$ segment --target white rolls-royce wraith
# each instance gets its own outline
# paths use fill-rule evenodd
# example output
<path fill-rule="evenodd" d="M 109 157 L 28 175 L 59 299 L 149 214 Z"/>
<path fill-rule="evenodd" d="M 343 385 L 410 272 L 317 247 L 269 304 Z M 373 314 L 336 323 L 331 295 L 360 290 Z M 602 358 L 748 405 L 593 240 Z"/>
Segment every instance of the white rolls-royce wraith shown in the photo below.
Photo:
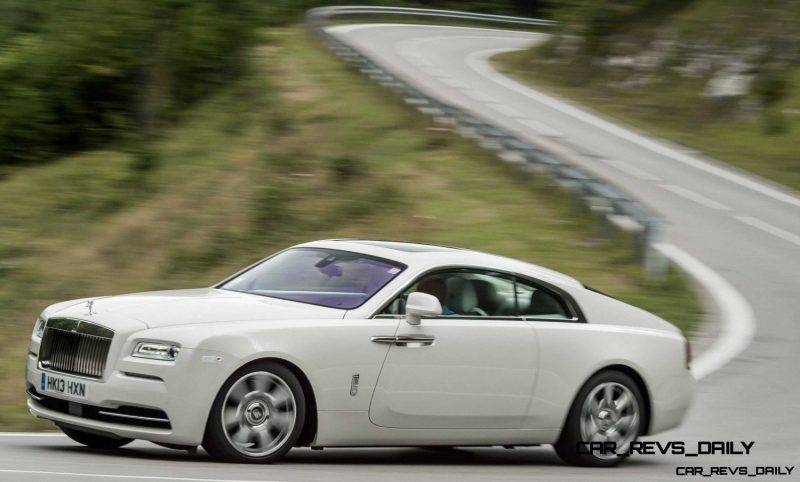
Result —
<path fill-rule="evenodd" d="M 55 304 L 42 311 L 32 334 L 26 369 L 28 406 L 34 416 L 51 420 L 75 441 L 95 448 L 116 448 L 139 438 L 170 447 L 192 449 L 200 445 L 214 458 L 236 462 L 273 462 L 295 447 L 406 446 L 554 445 L 558 454 L 569 463 L 600 466 L 617 464 L 639 435 L 658 433 L 681 423 L 694 392 L 687 341 L 676 327 L 651 314 L 590 289 L 570 277 L 525 262 L 458 248 L 386 241 L 330 240 L 303 244 L 278 252 L 210 288 L 155 292 L 75 300 Z"/>

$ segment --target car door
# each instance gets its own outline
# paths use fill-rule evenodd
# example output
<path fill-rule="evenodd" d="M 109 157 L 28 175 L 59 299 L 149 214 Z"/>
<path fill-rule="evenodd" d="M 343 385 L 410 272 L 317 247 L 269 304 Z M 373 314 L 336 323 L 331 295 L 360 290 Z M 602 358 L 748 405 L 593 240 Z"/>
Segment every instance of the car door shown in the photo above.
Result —
<path fill-rule="evenodd" d="M 430 293 L 440 298 L 443 306 L 443 315 L 435 318 L 425 318 L 417 327 L 401 321 L 395 337 L 378 337 L 373 342 L 391 344 L 377 382 L 369 412 L 371 422 L 382 427 L 417 429 L 510 429 L 519 428 L 527 414 L 536 377 L 537 349 L 535 330 L 521 318 L 516 316 L 516 300 L 513 277 L 504 274 L 468 269 L 433 272 L 412 285 L 379 317 L 392 316 L 403 313 L 402 304 L 405 296 L 423 286 L 429 277 L 440 277 L 446 285 L 442 293 Z"/>

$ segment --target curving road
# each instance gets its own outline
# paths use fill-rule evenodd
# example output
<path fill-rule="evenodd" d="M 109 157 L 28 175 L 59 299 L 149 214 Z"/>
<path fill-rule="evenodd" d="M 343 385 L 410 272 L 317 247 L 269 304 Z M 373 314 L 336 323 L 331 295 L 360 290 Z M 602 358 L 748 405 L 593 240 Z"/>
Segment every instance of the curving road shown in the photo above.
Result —
<path fill-rule="evenodd" d="M 549 448 L 436 450 L 406 449 L 327 449 L 321 452 L 305 449 L 292 451 L 286 462 L 272 466 L 235 466 L 212 463 L 201 455 L 190 455 L 138 442 L 118 452 L 102 455 L 76 447 L 62 436 L 0 434 L 0 480 L 166 480 L 201 481 L 222 480 L 443 480 L 457 477 L 463 480 L 527 480 L 538 475 L 543 478 L 661 480 L 675 477 L 676 466 L 790 466 L 800 462 L 800 375 L 800 198 L 775 185 L 702 158 L 682 148 L 654 140 L 567 103 L 524 86 L 495 72 L 487 58 L 496 53 L 526 47 L 543 39 L 541 34 L 470 28 L 380 24 L 332 26 L 329 31 L 352 44 L 419 89 L 472 112 L 532 140 L 563 150 L 585 169 L 618 185 L 660 214 L 668 223 L 663 249 L 710 287 L 723 319 L 723 343 L 714 346 L 702 357 L 695 404 L 684 427 L 651 439 L 660 441 L 681 440 L 693 445 L 699 441 L 722 440 L 756 442 L 749 456 L 720 455 L 689 458 L 678 456 L 638 456 L 617 469 L 597 471 L 562 466 Z M 799 469 L 783 480 L 798 478 Z"/>

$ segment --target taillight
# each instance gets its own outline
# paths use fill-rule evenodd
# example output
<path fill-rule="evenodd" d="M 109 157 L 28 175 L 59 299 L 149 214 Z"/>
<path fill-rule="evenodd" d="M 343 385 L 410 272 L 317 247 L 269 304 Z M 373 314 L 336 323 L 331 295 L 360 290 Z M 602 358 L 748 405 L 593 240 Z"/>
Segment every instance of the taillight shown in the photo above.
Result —
<path fill-rule="evenodd" d="M 688 339 L 686 337 L 685 339 L 685 347 L 686 365 L 686 369 L 690 369 L 691 365 L 692 357 L 691 345 Z"/>

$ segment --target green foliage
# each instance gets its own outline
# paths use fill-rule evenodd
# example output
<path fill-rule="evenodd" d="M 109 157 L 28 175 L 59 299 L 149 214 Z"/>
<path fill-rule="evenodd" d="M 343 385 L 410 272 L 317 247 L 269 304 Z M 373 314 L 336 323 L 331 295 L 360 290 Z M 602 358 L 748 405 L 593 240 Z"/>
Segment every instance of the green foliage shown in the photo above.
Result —
<path fill-rule="evenodd" d="M 265 183 L 256 188 L 253 211 L 253 230 L 259 234 L 285 234 L 285 230 L 293 224 L 295 215 L 292 205 L 292 185 L 284 179 L 279 178 L 270 183 Z"/>
<path fill-rule="evenodd" d="M 254 29 L 258 23 L 256 4 L 250 0 L 188 2 L 177 0 L 158 0 L 143 2 L 132 0 L 86 0 L 79 2 L 64 0 L 13 0 L 3 3 L 2 12 L 8 14 L 0 24 L 0 39 L 3 43 L 0 53 L 0 164 L 25 163 L 44 160 L 57 154 L 99 145 L 129 130 L 153 131 L 174 117 L 178 110 L 204 96 L 212 89 L 240 73 L 243 53 L 252 42 Z"/>
<path fill-rule="evenodd" d="M 143 143 L 140 147 L 133 152 L 134 158 L 134 162 L 132 163 L 131 170 L 134 175 L 142 176 L 149 172 L 153 171 L 158 165 L 160 160 L 155 152 L 147 144 Z"/>
<path fill-rule="evenodd" d="M 779 105 L 791 92 L 790 74 L 791 70 L 791 65 L 782 65 L 778 62 L 772 62 L 763 67 L 763 71 L 756 77 L 752 91 L 761 101 L 764 107 L 762 118 L 762 132 L 768 136 L 774 136 L 786 134 L 790 129 L 790 124 Z"/>
<path fill-rule="evenodd" d="M 366 190 L 355 191 L 346 199 L 338 205 L 336 211 L 339 216 L 351 222 L 367 218 L 379 212 L 387 206 L 393 206 L 397 212 L 401 212 L 407 205 L 400 190 L 391 184 L 383 183 L 382 184 L 368 185 Z"/>
<path fill-rule="evenodd" d="M 765 135 L 772 136 L 786 134 L 789 130 L 789 123 L 784 115 L 778 109 L 772 108 L 767 108 L 762 116 L 763 120 L 763 131 Z"/>
<path fill-rule="evenodd" d="M 359 176 L 365 175 L 367 169 L 363 160 L 356 156 L 344 155 L 342 156 L 337 156 L 331 160 L 331 167 L 336 180 L 346 182 Z"/>
<path fill-rule="evenodd" d="M 4 42 L 8 39 L 20 33 L 33 30 L 41 23 L 42 11 L 38 2 L 32 2 L 21 0 L 5 0 L 0 3 L 0 43 Z"/>
<path fill-rule="evenodd" d="M 173 122 L 184 109 L 242 74 L 246 65 L 243 56 L 254 40 L 257 27 L 282 25 L 300 20 L 309 7 L 341 3 L 330 0 L 277 0 L 266 2 L 255 0 L 81 0 L 3 0 L 0 4 L 0 166 L 35 163 L 80 150 L 99 147 L 125 133 L 151 138 Z M 528 2 L 473 0 L 465 2 L 430 0 L 426 1 L 374 0 L 367 4 L 448 8 L 510 14 L 519 11 L 531 12 Z M 289 128 L 276 118 L 276 129 Z"/>
<path fill-rule="evenodd" d="M 757 81 L 754 84 L 753 89 L 754 93 L 760 97 L 765 107 L 769 107 L 779 102 L 786 97 L 789 90 L 789 82 L 785 69 L 773 69 L 767 70 L 757 77 Z"/>
<path fill-rule="evenodd" d="M 550 10 L 566 29 L 570 29 L 574 33 L 585 37 L 583 45 L 585 52 L 590 55 L 602 54 L 609 45 L 609 37 L 620 32 L 626 27 L 636 21 L 646 17 L 658 16 L 679 9 L 687 4 L 692 0 L 674 0 L 667 2 L 660 0 L 564 0 L 557 3 L 553 2 Z"/>

